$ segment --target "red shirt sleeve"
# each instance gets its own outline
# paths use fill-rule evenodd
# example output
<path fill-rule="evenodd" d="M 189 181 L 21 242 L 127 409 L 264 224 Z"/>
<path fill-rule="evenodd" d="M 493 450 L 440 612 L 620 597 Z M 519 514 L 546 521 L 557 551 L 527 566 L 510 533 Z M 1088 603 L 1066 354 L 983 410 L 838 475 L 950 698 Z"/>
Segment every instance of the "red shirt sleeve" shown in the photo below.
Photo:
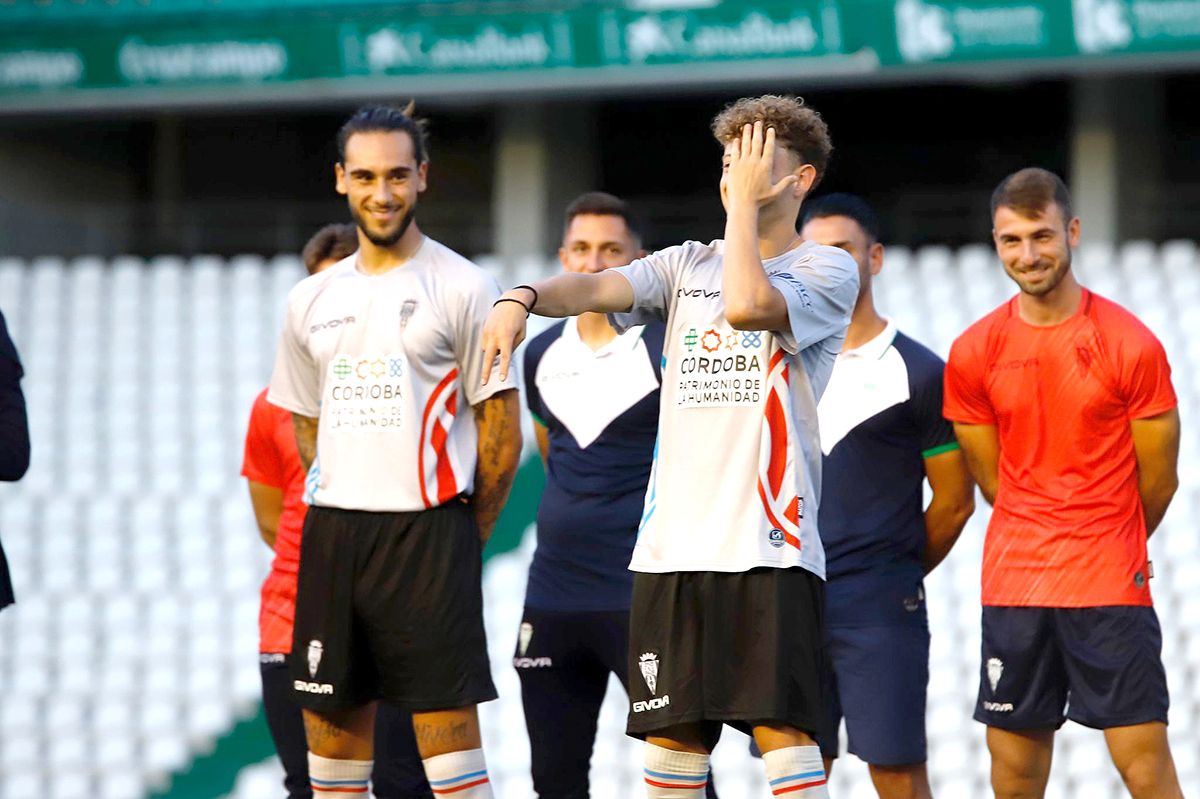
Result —
<path fill-rule="evenodd" d="M 1171 382 L 1171 370 L 1164 349 L 1159 341 L 1148 329 L 1142 328 L 1139 335 L 1122 336 L 1121 383 L 1127 406 L 1128 419 L 1132 420 L 1152 417 L 1166 412 L 1177 406 L 1177 398 Z"/>
<path fill-rule="evenodd" d="M 987 393 L 984 381 L 985 365 L 980 349 L 972 338 L 973 331 L 970 330 L 954 342 L 946 365 L 944 385 L 944 415 L 948 420 L 971 424 L 995 424 L 996 417 Z"/>
<path fill-rule="evenodd" d="M 245 444 L 243 463 L 241 474 L 251 481 L 282 489 L 286 486 L 286 467 L 273 437 L 272 408 L 267 401 L 267 391 L 264 390 L 256 399 L 251 412 Z"/>

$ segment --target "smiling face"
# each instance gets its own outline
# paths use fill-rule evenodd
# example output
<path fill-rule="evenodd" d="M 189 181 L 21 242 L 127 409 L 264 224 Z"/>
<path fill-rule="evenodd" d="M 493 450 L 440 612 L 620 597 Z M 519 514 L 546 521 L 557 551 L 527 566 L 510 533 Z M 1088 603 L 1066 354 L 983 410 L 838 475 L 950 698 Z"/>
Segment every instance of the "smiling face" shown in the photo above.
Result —
<path fill-rule="evenodd" d="M 406 131 L 366 131 L 352 134 L 346 143 L 344 162 L 335 165 L 336 190 L 347 197 L 351 214 L 358 228 L 371 243 L 381 247 L 391 247 L 401 239 L 412 222 L 420 193 L 426 189 L 428 162 L 418 163 L 415 157 L 412 138 Z"/>
<path fill-rule="evenodd" d="M 596 273 L 612 267 L 623 266 L 644 254 L 639 243 L 632 234 L 624 218 L 614 214 L 602 214 L 580 213 L 573 217 L 565 232 L 562 246 L 559 250 L 559 259 L 566 271 L 580 273 Z"/>
<path fill-rule="evenodd" d="M 1054 291 L 1070 271 L 1072 260 L 1072 249 L 1078 246 L 1080 231 L 1079 219 L 1064 220 L 1061 206 L 1052 202 L 1034 217 L 1027 216 L 1004 204 L 997 208 L 994 215 L 993 237 L 998 255 L 1008 276 L 1017 284 L 1022 293 L 1035 297 L 1043 297 Z"/>

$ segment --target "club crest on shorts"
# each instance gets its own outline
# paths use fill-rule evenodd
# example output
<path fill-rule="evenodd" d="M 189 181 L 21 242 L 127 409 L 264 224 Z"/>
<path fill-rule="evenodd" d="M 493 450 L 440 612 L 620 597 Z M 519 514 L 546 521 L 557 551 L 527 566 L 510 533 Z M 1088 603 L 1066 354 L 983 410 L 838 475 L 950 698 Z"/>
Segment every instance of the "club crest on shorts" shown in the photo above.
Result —
<path fill-rule="evenodd" d="M 993 657 L 988 659 L 986 665 L 987 676 L 993 693 L 995 692 L 1002 675 L 1004 667 L 1003 662 L 998 658 Z"/>
<path fill-rule="evenodd" d="M 652 695 L 656 695 L 657 680 L 659 664 L 658 656 L 654 653 L 647 653 L 641 655 L 639 659 L 639 667 L 644 680 Z"/>
<path fill-rule="evenodd" d="M 323 644 L 318 640 L 311 640 L 308 646 L 307 653 L 307 661 L 311 677 L 315 679 L 323 653 Z"/>
<path fill-rule="evenodd" d="M 528 622 L 522 622 L 519 629 L 519 653 L 521 657 L 525 656 L 533 634 L 533 625 Z"/>

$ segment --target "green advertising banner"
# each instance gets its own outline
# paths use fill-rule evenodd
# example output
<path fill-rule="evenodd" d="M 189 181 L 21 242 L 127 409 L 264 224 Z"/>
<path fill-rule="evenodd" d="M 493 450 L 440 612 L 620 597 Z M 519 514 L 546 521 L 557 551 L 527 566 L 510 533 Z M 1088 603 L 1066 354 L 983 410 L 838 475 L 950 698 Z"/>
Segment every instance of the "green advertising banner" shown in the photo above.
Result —
<path fill-rule="evenodd" d="M 1162 53 L 1182 59 L 1200 59 L 1200 0 L 754 0 L 747 2 L 724 1 L 693 8 L 645 10 L 594 2 L 542 12 L 515 13 L 510 5 L 440 3 L 433 6 L 331 7 L 322 13 L 217 13 L 136 18 L 127 14 L 106 24 L 6 24 L 0 6 L 0 109 L 86 103 L 91 94 L 116 104 L 134 96 L 155 102 L 188 101 L 189 92 L 205 90 L 210 102 L 220 102 L 219 91 L 237 86 L 242 96 L 268 100 L 286 91 L 303 99 L 306 85 L 318 81 L 326 93 L 343 84 L 364 93 L 403 77 L 406 91 L 499 92 L 660 81 L 671 85 L 739 77 L 773 77 L 967 67 L 989 62 L 1001 65 L 1033 60 L 1043 65 L 1076 59 Z"/>
<path fill-rule="evenodd" d="M 688 11 L 645 13 L 626 11 L 605 11 L 600 18 L 602 63 L 606 65 L 638 66 L 660 64 L 708 63 L 742 59 L 797 58 L 845 54 L 841 32 L 841 7 L 833 0 L 800 0 L 794 3 L 772 6 L 732 3 Z"/>
<path fill-rule="evenodd" d="M 1074 36 L 1080 52 L 1089 56 L 1117 53 L 1149 53 L 1173 51 L 1194 51 L 1200 48 L 1200 3 L 1195 0 L 1073 0 L 1074 24 Z"/>
<path fill-rule="evenodd" d="M 550 69 L 576 65 L 572 37 L 572 21 L 564 14 L 519 14 L 484 18 L 434 18 L 408 23 L 345 23 L 339 32 L 341 70 L 344 75 L 363 75 L 370 76 Z"/>
<path fill-rule="evenodd" d="M 1064 56 L 1073 53 L 1067 37 L 1070 31 L 1070 10 L 1065 0 L 1039 0 L 978 3 L 956 3 L 937 0 L 896 0 L 893 6 L 896 52 L 901 63 L 910 64 Z"/>

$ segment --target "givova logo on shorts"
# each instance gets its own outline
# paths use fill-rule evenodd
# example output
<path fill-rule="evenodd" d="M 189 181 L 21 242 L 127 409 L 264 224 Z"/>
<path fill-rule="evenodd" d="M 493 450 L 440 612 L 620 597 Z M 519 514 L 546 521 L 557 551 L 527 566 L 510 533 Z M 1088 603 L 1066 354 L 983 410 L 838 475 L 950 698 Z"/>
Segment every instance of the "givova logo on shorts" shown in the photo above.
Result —
<path fill-rule="evenodd" d="M 313 639 L 309 644 L 307 651 L 307 663 L 311 677 L 315 679 L 323 654 L 323 644 L 318 640 Z M 308 693 L 333 695 L 333 684 L 294 680 L 294 690 Z"/>
<path fill-rule="evenodd" d="M 656 695 L 659 661 L 657 654 L 649 652 L 642 654 L 639 658 L 639 668 L 645 682 L 652 695 Z M 646 701 L 637 701 L 632 704 L 633 713 L 640 713 L 649 710 L 660 709 L 669 706 L 670 702 L 669 694 Z"/>

